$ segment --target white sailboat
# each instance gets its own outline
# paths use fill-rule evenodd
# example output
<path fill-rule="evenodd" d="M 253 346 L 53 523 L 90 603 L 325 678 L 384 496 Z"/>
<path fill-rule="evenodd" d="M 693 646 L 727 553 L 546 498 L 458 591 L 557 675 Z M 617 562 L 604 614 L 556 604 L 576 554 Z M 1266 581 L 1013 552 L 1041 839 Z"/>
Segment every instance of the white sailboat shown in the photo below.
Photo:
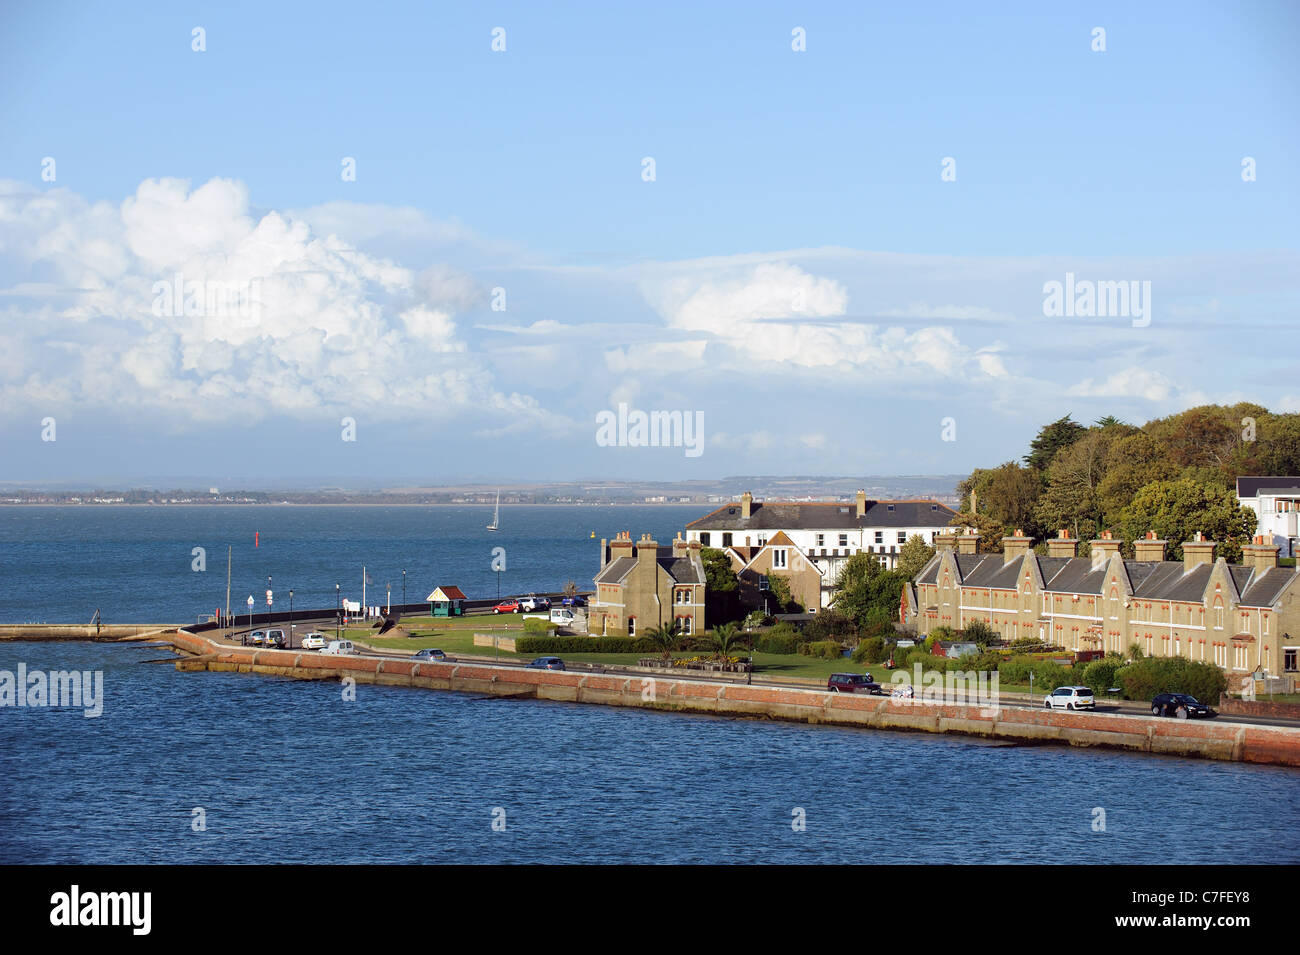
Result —
<path fill-rule="evenodd" d="M 491 524 L 487 525 L 486 529 L 490 531 L 497 531 L 499 528 L 499 509 L 500 501 L 499 488 L 497 492 L 495 512 L 493 520 Z"/>

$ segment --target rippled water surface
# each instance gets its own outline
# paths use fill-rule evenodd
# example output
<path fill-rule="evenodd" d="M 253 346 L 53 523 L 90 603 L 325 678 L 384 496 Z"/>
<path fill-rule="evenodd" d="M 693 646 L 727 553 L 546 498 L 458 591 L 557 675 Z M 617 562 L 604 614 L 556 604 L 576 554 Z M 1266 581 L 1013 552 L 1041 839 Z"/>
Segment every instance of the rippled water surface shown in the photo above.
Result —
<path fill-rule="evenodd" d="M 792 725 L 359 685 L 355 702 L 343 702 L 341 685 L 232 674 L 188 673 L 140 662 L 166 653 L 125 644 L 0 644 L 0 669 L 102 669 L 105 689 L 104 715 L 87 720 L 79 710 L 0 708 L 0 862 L 898 862 L 1300 862 L 1300 773 L 1291 770 L 1097 751 L 992 745 L 951 737 Z M 1094 806 L 1106 810 L 1106 832 L 1093 832 Z M 192 831 L 193 809 L 204 809 L 207 831 Z M 797 808 L 807 816 L 804 832 L 791 828 Z M 497 809 L 504 810 L 505 832 L 491 827 Z"/>
<path fill-rule="evenodd" d="M 86 623 L 99 608 L 106 622 L 191 622 L 226 605 L 227 547 L 231 547 L 231 610 L 242 614 L 247 596 L 254 595 L 262 613 L 268 573 L 278 610 L 288 609 L 288 590 L 294 589 L 294 609 L 335 607 L 337 582 L 344 598 L 361 601 L 363 565 L 371 578 L 365 594 L 366 604 L 384 604 L 391 583 L 393 603 L 402 603 L 402 570 L 407 570 L 406 600 L 417 603 L 440 584 L 458 584 L 471 599 L 495 598 L 497 594 L 558 591 L 568 579 L 589 590 L 599 569 L 599 539 L 625 531 L 650 533 L 665 544 L 708 508 L 672 506 L 502 506 L 500 532 L 486 532 L 492 507 L 202 506 L 0 506 L 0 580 L 5 586 L 0 622 Z M 491 554 L 497 546 L 505 549 L 505 572 L 495 574 Z"/>

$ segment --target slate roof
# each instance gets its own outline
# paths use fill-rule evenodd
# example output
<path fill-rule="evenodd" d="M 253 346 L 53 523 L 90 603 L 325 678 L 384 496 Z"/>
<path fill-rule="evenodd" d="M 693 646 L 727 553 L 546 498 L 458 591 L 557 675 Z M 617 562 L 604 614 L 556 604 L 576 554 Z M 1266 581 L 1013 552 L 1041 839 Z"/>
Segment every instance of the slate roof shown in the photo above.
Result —
<path fill-rule="evenodd" d="M 865 515 L 858 519 L 855 502 L 753 502 L 749 520 L 742 517 L 742 506 L 737 502 L 729 503 L 686 525 L 689 530 L 830 530 L 871 528 L 946 527 L 956 515 L 955 511 L 943 504 L 927 500 L 903 501 L 868 501 Z"/>
<path fill-rule="evenodd" d="M 1157 562 L 1125 560 L 1123 564 L 1131 586 L 1134 599 L 1188 602 L 1201 602 L 1215 565 L 1203 563 L 1186 572 L 1182 562 Z M 1094 570 L 1090 557 L 1067 558 L 1030 555 L 1038 561 L 1046 592 L 1101 595 L 1106 578 L 1107 561 Z M 1007 564 L 1000 553 L 954 555 L 962 578 L 961 585 L 967 587 L 1011 590 L 1016 588 L 1026 557 L 1017 557 Z M 1239 605 L 1257 607 L 1270 606 L 1297 574 L 1290 568 L 1271 568 L 1259 576 L 1250 565 L 1231 564 L 1226 567 L 1240 595 Z M 940 560 L 936 556 L 917 577 L 914 583 L 935 584 Z"/>
<path fill-rule="evenodd" d="M 671 546 L 657 548 L 656 562 L 676 583 L 703 583 L 703 579 L 696 570 L 695 566 L 689 556 L 673 557 Z M 619 557 L 609 562 L 595 577 L 595 583 L 621 583 L 637 563 L 636 557 Z"/>
<path fill-rule="evenodd" d="M 1289 580 L 1294 576 L 1294 572 L 1289 568 L 1271 568 L 1262 575 L 1255 578 L 1248 587 L 1242 589 L 1241 604 L 1249 606 L 1266 606 L 1271 604 L 1278 596 Z"/>
<path fill-rule="evenodd" d="M 1261 491 L 1290 491 L 1300 493 L 1300 476 L 1246 476 L 1237 478 L 1237 497 L 1242 498 L 1248 498 L 1257 497 Z"/>

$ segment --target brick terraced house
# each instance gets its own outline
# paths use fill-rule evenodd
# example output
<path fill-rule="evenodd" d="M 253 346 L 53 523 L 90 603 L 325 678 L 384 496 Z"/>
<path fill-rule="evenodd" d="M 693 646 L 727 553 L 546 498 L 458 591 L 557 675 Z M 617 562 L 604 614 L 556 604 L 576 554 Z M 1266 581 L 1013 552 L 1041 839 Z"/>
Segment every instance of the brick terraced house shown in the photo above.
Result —
<path fill-rule="evenodd" d="M 811 611 L 828 606 L 842 565 L 854 554 L 864 551 L 876 555 L 886 568 L 893 568 L 903 543 L 912 535 L 919 535 L 930 545 L 957 514 L 951 508 L 932 500 L 868 501 L 865 491 L 859 490 L 854 502 L 807 502 L 755 501 L 749 492 L 686 526 L 687 541 L 727 552 L 741 580 L 742 599 L 752 606 L 762 606 L 767 577 L 776 574 L 789 578 L 792 595 Z"/>
<path fill-rule="evenodd" d="M 1242 565 L 1214 559 L 1216 543 L 1197 537 L 1183 544 L 1182 562 L 1164 560 L 1166 542 L 1151 533 L 1135 542 L 1136 560 L 1120 557 L 1121 541 L 1107 532 L 1091 543 L 1091 557 L 1077 558 L 1077 543 L 1064 530 L 1048 543 L 1048 556 L 1040 556 L 1031 549 L 1032 541 L 1018 532 L 1003 539 L 1003 553 L 976 553 L 974 535 L 947 533 L 939 536 L 936 555 L 904 590 L 899 611 L 902 624 L 922 634 L 942 625 L 961 630 L 974 619 L 988 623 L 1006 639 L 1035 638 L 1076 651 L 1125 651 L 1135 642 L 1147 656 L 1181 656 L 1191 660 L 1213 662 L 1235 676 L 1261 669 L 1275 676 L 1295 677 L 1300 649 L 1300 588 L 1295 570 L 1278 566 L 1277 546 L 1261 535 L 1245 547 Z"/>
<path fill-rule="evenodd" d="M 588 609 L 588 632 L 593 635 L 616 635 L 639 636 L 646 628 L 671 625 L 675 620 L 685 635 L 700 633 L 705 629 L 705 605 L 706 577 L 700 554 L 702 545 L 679 538 L 669 547 L 661 547 L 646 534 L 634 542 L 627 531 L 613 539 L 600 541 L 601 569 L 594 579 L 596 591 Z"/>

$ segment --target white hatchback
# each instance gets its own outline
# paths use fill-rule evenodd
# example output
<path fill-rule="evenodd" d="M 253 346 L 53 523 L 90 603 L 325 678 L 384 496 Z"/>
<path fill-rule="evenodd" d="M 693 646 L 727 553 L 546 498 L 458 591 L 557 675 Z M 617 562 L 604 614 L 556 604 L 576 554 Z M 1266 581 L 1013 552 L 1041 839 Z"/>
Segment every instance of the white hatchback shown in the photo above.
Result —
<path fill-rule="evenodd" d="M 311 632 L 304 636 L 301 645 L 303 649 L 309 649 L 318 650 L 323 649 L 326 645 L 326 639 L 324 634 L 319 632 Z"/>
<path fill-rule="evenodd" d="M 1056 689 L 1045 698 L 1044 704 L 1048 709 L 1064 708 L 1068 710 L 1095 709 L 1095 701 L 1092 689 L 1085 686 L 1064 686 Z"/>

